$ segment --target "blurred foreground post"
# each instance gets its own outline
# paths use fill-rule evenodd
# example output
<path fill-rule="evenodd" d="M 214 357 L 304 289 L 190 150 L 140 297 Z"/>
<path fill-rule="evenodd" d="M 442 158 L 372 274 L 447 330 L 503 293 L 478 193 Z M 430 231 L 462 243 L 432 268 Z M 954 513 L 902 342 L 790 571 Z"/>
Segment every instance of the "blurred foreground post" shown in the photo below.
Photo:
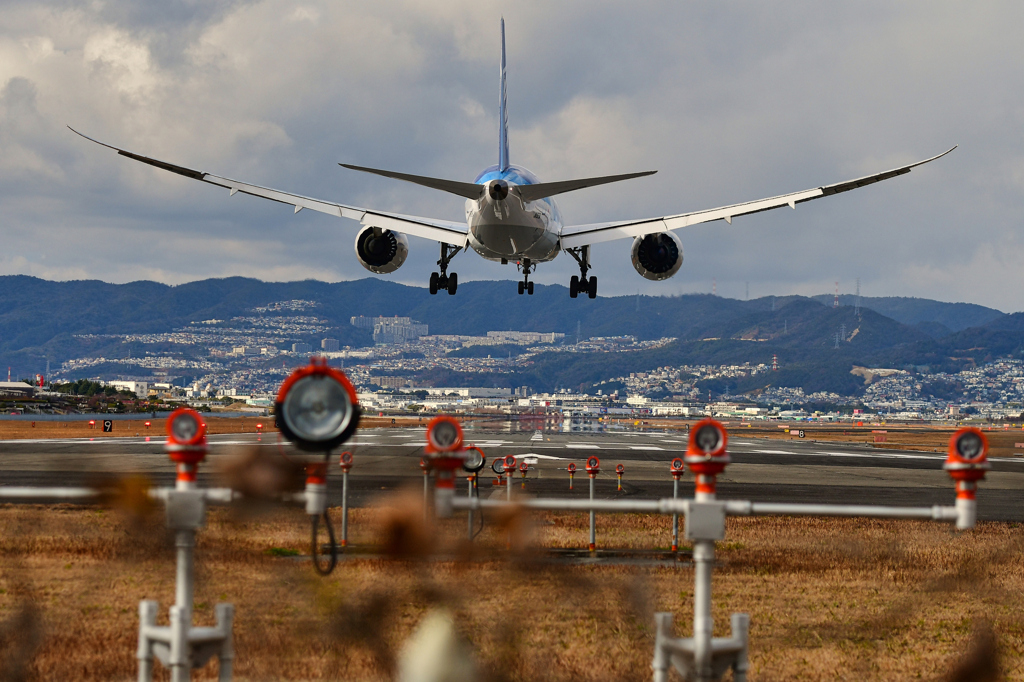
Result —
<path fill-rule="evenodd" d="M 194 551 L 196 530 L 204 525 L 206 504 L 209 497 L 222 495 L 222 491 L 201 490 L 196 487 L 197 466 L 205 457 L 207 450 L 205 426 L 199 414 L 188 408 L 178 408 L 167 421 L 168 437 L 165 448 L 177 468 L 176 488 L 158 491 L 166 506 L 167 526 L 175 532 L 176 560 L 176 603 L 170 607 L 170 625 L 156 626 L 158 602 L 146 599 L 140 603 L 139 643 L 137 653 L 139 663 L 138 678 L 140 682 L 152 680 L 154 656 L 170 669 L 172 682 L 185 682 L 191 679 L 191 671 L 202 666 L 215 654 L 219 660 L 219 679 L 223 682 L 231 679 L 234 654 L 232 642 L 234 607 L 230 604 L 216 605 L 216 625 L 212 627 L 192 627 L 194 583 Z"/>

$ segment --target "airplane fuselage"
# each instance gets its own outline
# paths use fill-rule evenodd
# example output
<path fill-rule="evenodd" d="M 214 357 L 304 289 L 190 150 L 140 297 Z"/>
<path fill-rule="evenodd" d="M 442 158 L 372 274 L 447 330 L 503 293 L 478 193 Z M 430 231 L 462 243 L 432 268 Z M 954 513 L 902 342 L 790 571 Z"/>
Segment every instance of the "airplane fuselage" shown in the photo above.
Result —
<path fill-rule="evenodd" d="M 516 190 L 516 186 L 536 184 L 538 180 L 532 172 L 517 166 L 510 166 L 502 172 L 497 165 L 484 170 L 474 182 L 488 187 L 479 200 L 466 200 L 466 217 L 469 230 L 468 236 L 469 246 L 482 257 L 494 261 L 521 261 L 527 259 L 534 263 L 553 260 L 559 252 L 559 239 L 562 223 L 558 208 L 551 197 L 524 203 Z"/>

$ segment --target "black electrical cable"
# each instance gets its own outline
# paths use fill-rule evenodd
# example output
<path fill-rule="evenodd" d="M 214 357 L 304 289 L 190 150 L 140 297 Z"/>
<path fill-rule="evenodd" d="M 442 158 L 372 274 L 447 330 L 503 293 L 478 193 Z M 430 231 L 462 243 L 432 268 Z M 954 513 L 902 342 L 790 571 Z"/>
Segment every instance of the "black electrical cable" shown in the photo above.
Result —
<path fill-rule="evenodd" d="M 325 576 L 332 573 L 337 563 L 338 557 L 338 547 L 333 526 L 328 514 L 325 510 L 322 515 L 323 521 L 328 533 L 330 552 L 330 557 L 325 568 L 321 566 L 319 559 L 319 548 L 317 540 L 319 523 L 321 515 L 311 515 L 312 537 L 312 560 L 315 571 L 321 576 Z"/>
<path fill-rule="evenodd" d="M 484 527 L 484 513 L 482 508 L 478 509 L 480 520 L 480 525 L 479 529 L 475 531 L 472 535 L 470 539 L 473 540 L 481 533 Z M 473 488 L 474 497 L 478 500 L 480 499 L 479 490 L 475 484 Z"/>

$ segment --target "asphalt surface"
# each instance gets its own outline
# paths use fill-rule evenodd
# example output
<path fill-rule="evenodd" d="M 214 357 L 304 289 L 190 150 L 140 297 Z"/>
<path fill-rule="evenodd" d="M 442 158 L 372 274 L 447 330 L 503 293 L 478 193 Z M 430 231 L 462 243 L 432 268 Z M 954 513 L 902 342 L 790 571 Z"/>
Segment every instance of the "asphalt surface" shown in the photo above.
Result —
<path fill-rule="evenodd" d="M 719 479 L 719 498 L 757 501 L 925 506 L 953 504 L 954 486 L 942 468 L 944 454 L 876 449 L 866 445 L 800 440 L 773 440 L 748 438 L 733 432 L 728 448 L 733 461 Z M 582 499 L 588 495 L 588 481 L 582 465 L 590 455 L 599 457 L 603 469 L 596 482 L 596 495 L 602 499 L 670 497 L 673 485 L 669 470 L 670 461 L 685 454 L 686 434 L 645 431 L 583 432 L 484 431 L 468 430 L 465 439 L 483 449 L 489 461 L 510 454 L 531 463 L 524 491 L 532 495 Z M 164 485 L 173 482 L 173 467 L 163 450 L 161 437 L 154 435 L 147 442 L 146 437 L 0 441 L 0 485 L 87 485 L 108 474 L 141 473 Z M 419 463 L 425 440 L 424 428 L 364 429 L 345 447 L 354 453 L 354 465 L 350 478 L 351 506 L 367 505 L 384 492 L 423 485 Z M 996 458 L 978 493 L 979 519 L 1024 522 L 1024 458 Z M 217 484 L 212 472 L 229 458 L 254 448 L 301 458 L 289 445 L 279 443 L 277 433 L 211 436 L 209 460 L 201 467 L 200 483 Z M 341 475 L 334 458 L 329 479 L 330 503 L 340 505 Z M 504 489 L 491 485 L 495 477 L 488 466 L 481 474 L 480 495 L 505 495 Z M 681 496 L 692 496 L 694 479 L 688 472 L 679 486 Z M 616 464 L 624 465 L 623 491 L 617 491 Z M 578 468 L 571 491 L 566 466 L 574 461 Z M 523 491 L 520 473 L 515 474 L 515 491 Z"/>

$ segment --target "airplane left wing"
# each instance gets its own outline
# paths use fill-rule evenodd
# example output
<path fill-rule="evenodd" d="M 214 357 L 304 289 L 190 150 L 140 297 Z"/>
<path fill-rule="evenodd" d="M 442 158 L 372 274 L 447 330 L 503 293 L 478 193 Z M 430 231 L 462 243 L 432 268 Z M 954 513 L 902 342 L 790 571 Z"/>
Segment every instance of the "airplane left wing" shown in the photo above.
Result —
<path fill-rule="evenodd" d="M 379 211 L 316 199 L 247 183 L 176 165 L 117 148 L 89 137 L 69 127 L 72 131 L 86 139 L 115 151 L 120 155 L 180 175 L 228 189 L 231 196 L 240 193 L 256 196 L 293 206 L 295 214 L 304 208 L 334 216 L 355 220 L 366 226 L 389 230 L 450 244 L 461 248 L 466 246 L 468 238 L 468 228 L 466 224 Z"/>
<path fill-rule="evenodd" d="M 686 227 L 692 225 L 723 219 L 729 223 L 736 217 L 787 206 L 796 209 L 796 204 L 848 191 L 908 173 L 914 168 L 942 157 L 954 150 L 955 146 L 947 151 L 925 160 L 883 172 L 847 181 L 764 199 L 712 209 L 664 217 L 643 220 L 621 221 L 565 227 L 562 231 L 560 242 L 562 249 L 572 248 L 624 238 L 629 238 Z"/>

